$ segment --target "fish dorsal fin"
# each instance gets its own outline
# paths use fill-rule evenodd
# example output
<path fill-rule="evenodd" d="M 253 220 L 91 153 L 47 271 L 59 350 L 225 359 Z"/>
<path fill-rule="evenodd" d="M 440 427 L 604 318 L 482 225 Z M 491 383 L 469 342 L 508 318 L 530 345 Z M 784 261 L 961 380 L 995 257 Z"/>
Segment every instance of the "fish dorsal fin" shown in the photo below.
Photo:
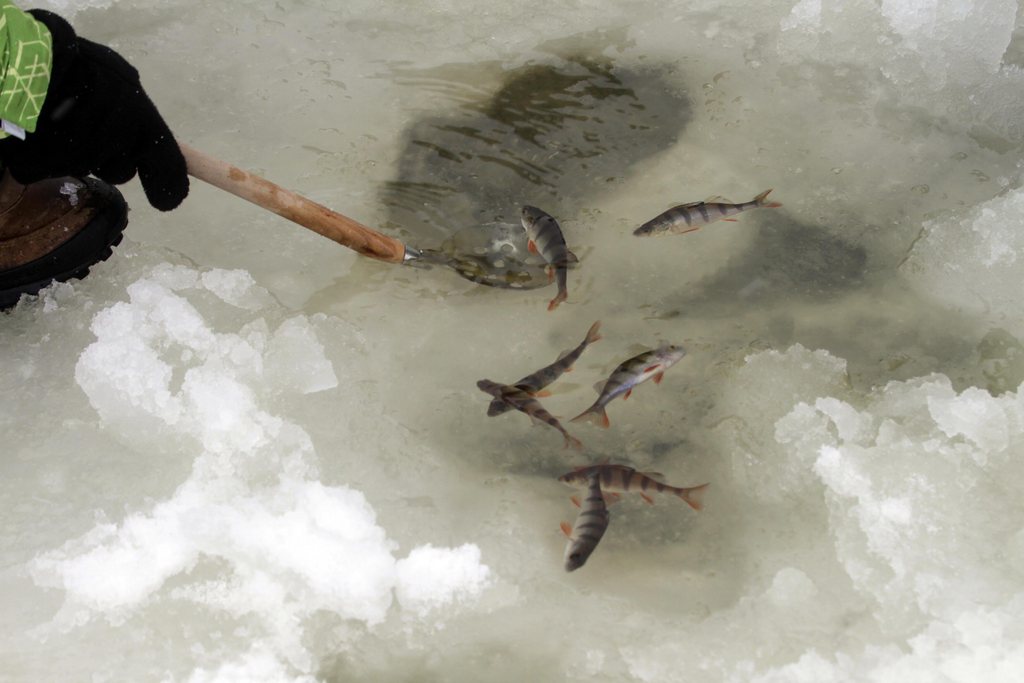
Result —
<path fill-rule="evenodd" d="M 705 203 L 704 201 L 697 201 L 675 205 L 671 208 L 675 209 L 692 208 L 701 205 Z"/>
<path fill-rule="evenodd" d="M 658 481 L 662 481 L 666 478 L 662 473 L 658 472 L 647 471 L 639 473 Z"/>
<path fill-rule="evenodd" d="M 594 390 L 599 394 L 602 392 L 608 380 L 603 379 L 596 382 L 593 386 Z"/>
<path fill-rule="evenodd" d="M 557 362 L 563 359 L 571 353 L 572 353 L 573 349 L 567 349 L 562 351 L 561 351 L 556 360 L 556 362 Z"/>
<path fill-rule="evenodd" d="M 716 195 L 706 198 L 703 203 L 709 204 L 712 203 L 716 203 L 733 204 L 730 200 L 720 195 Z"/>
<path fill-rule="evenodd" d="M 567 250 L 566 253 L 566 264 L 578 264 L 579 260 L 577 256 L 571 251 Z"/>

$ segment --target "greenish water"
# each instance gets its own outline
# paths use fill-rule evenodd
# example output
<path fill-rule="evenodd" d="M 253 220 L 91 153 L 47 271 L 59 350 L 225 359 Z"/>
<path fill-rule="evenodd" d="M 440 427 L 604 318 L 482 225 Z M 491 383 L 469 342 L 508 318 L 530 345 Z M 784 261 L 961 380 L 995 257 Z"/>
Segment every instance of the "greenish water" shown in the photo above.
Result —
<path fill-rule="evenodd" d="M 922 644 L 968 653 L 967 680 L 1012 664 L 1022 584 L 1017 473 L 1021 441 L 1014 394 L 1023 377 L 1019 322 L 996 299 L 950 304 L 949 289 L 972 292 L 975 263 L 959 261 L 940 287 L 921 278 L 938 263 L 919 248 L 939 234 L 970 248 L 978 234 L 956 222 L 971 209 L 1019 187 L 1018 97 L 1000 105 L 1014 77 L 909 21 L 903 28 L 872 2 L 825 8 L 815 25 L 800 3 L 677 6 L 671 3 L 495 6 L 477 3 L 337 7 L 315 3 L 83 7 L 74 19 L 82 32 L 129 55 L 178 136 L 419 247 L 438 247 L 461 231 L 516 224 L 523 203 L 555 215 L 581 264 L 569 272 L 569 300 L 548 313 L 554 287 L 519 292 L 477 285 L 444 268 L 416 269 L 371 262 L 198 182 L 182 209 L 162 216 L 148 209 L 134 184 L 124 190 L 133 208 L 126 246 L 87 280 L 18 309 L 0 327 L 3 527 L 4 659 L 11 681 L 85 677 L 95 680 L 722 680 L 882 680 L 909 667 L 942 667 Z M 670 497 L 650 507 L 632 498 L 612 506 L 610 530 L 584 568 L 567 575 L 559 523 L 576 515 L 558 474 L 603 459 L 661 473 L 675 485 L 711 484 L 701 513 Z M 542 401 L 585 446 L 563 451 L 561 435 L 515 411 L 491 418 L 477 379 L 514 382 L 576 345 L 597 319 L 604 335 Z M 416 577 L 430 587 L 454 576 L 456 599 L 421 614 L 389 571 L 423 543 L 446 549 L 472 543 L 491 572 L 485 589 L 446 564 Z M 628 357 L 663 343 L 683 344 L 689 354 L 664 377 L 609 405 L 610 430 L 567 422 L 595 399 L 592 385 Z M 684 236 L 639 240 L 631 230 L 670 206 L 719 194 L 743 202 L 770 187 L 782 208 L 753 211 Z M 318 499 L 321 489 L 361 491 L 381 534 L 361 536 L 358 508 Z M 952 625 L 986 620 L 996 632 L 991 660 Z M 250 273 L 256 287 L 234 302 L 216 284 L 224 269 Z M 963 35 L 992 34 L 990 8 L 963 21 Z M 92 364 L 101 330 L 114 330 L 109 362 Z M 996 207 L 991 233 L 1016 219 L 1011 207 Z M 933 594 L 962 596 L 936 608 Z"/>

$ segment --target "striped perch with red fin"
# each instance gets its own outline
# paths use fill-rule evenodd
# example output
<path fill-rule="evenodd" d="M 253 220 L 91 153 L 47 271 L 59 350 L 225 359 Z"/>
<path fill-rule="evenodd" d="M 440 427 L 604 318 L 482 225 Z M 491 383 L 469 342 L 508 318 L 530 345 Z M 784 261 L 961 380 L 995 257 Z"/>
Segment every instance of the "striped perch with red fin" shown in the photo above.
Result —
<path fill-rule="evenodd" d="M 670 493 L 678 497 L 695 510 L 702 510 L 702 497 L 709 484 L 692 487 L 675 487 L 656 480 L 653 473 L 643 473 L 625 465 L 605 464 L 578 468 L 559 477 L 559 481 L 576 487 L 587 486 L 591 477 L 599 477 L 603 492 L 637 492 L 646 502 L 653 504 L 649 491 L 661 493 Z"/>
<path fill-rule="evenodd" d="M 675 206 L 643 224 L 632 233 L 636 236 L 661 236 L 671 234 L 682 234 L 697 230 L 705 225 L 721 220 L 736 221 L 732 216 L 753 208 L 781 208 L 781 203 L 767 201 L 767 195 L 773 190 L 769 189 L 756 196 L 753 200 L 736 204 L 714 201 L 696 202 Z"/>
<path fill-rule="evenodd" d="M 597 400 L 585 411 L 570 421 L 586 420 L 606 428 L 611 425 L 606 412 L 606 405 L 621 394 L 624 399 L 628 398 L 635 387 L 648 379 L 654 378 L 655 383 L 660 383 L 664 372 L 670 367 L 683 358 L 686 352 L 682 346 L 665 345 L 657 349 L 644 352 L 621 363 L 604 383 Z"/>
<path fill-rule="evenodd" d="M 588 346 L 602 338 L 599 333 L 600 321 L 596 321 L 590 328 L 585 338 L 576 348 L 564 353 L 553 363 L 515 382 L 514 386 L 521 388 L 535 397 L 541 397 L 549 395 L 541 391 L 564 373 L 570 371 L 573 365 Z M 513 407 L 498 397 L 491 401 L 488 411 L 488 416 L 499 415 L 509 410 Z"/>
<path fill-rule="evenodd" d="M 521 222 L 527 234 L 529 251 L 539 254 L 548 265 L 549 278 L 553 274 L 557 281 L 558 291 L 554 299 L 549 303 L 548 310 L 553 310 L 563 301 L 567 300 L 567 273 L 569 264 L 577 262 L 577 258 L 568 248 L 560 227 L 554 218 L 539 208 L 526 205 L 521 208 Z"/>
<path fill-rule="evenodd" d="M 565 554 L 565 570 L 571 572 L 583 566 L 596 548 L 608 526 L 610 518 L 602 493 L 599 476 L 593 475 L 587 480 L 588 494 L 582 503 L 580 511 L 572 528 L 564 521 L 560 527 L 569 538 Z"/>
<path fill-rule="evenodd" d="M 565 448 L 572 447 L 578 450 L 582 448 L 582 443 L 568 433 L 558 420 L 542 407 L 539 401 L 528 392 L 518 387 L 510 385 L 504 385 L 485 379 L 477 382 L 478 388 L 516 409 L 526 414 L 535 421 L 549 425 L 561 432 L 565 440 Z"/>

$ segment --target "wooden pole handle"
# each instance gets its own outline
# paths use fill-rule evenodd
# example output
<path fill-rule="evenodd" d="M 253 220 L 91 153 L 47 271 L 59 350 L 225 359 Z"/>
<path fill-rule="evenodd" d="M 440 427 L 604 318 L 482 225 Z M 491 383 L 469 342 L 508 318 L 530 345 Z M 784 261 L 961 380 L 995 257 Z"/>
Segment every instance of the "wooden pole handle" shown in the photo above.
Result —
<path fill-rule="evenodd" d="M 179 143 L 190 175 L 253 203 L 326 237 L 363 255 L 387 262 L 402 263 L 405 257 L 405 245 L 397 239 L 383 235 L 347 217 L 302 196 L 281 187 L 263 178 L 208 155 L 184 143 Z"/>

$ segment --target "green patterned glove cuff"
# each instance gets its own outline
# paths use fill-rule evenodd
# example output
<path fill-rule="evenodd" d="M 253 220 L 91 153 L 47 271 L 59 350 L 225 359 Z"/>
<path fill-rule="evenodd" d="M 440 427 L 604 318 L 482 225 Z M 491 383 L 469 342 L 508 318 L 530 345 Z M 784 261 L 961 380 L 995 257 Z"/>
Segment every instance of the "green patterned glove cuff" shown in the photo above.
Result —
<path fill-rule="evenodd" d="M 52 41 L 50 33 L 44 25 L 16 7 L 8 0 L 0 0 L 0 75 L 0 117 L 30 132 L 35 131 L 37 120 L 45 98 L 49 84 L 52 62 Z M 0 132 L 0 137 L 6 137 L 6 133 Z"/>

